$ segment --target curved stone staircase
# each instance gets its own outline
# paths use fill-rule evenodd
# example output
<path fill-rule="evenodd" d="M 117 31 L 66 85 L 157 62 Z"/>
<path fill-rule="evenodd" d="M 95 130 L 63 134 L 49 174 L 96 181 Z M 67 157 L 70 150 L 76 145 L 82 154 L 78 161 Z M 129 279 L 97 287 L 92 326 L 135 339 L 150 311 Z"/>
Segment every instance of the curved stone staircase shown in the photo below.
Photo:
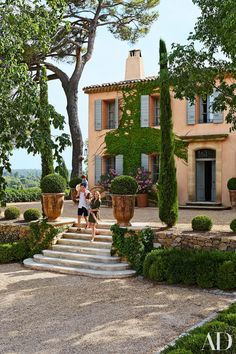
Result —
<path fill-rule="evenodd" d="M 96 235 L 94 242 L 91 242 L 91 230 L 82 229 L 79 233 L 75 227 L 68 228 L 70 229 L 66 232 L 62 233 L 55 243 L 50 249 L 42 251 L 42 254 L 37 254 L 32 258 L 28 258 L 23 262 L 26 267 L 37 270 L 43 270 L 69 274 L 86 275 L 86 276 L 104 278 L 123 278 L 133 276 L 135 275 L 135 271 L 130 269 L 129 263 L 121 262 L 120 257 L 115 256 L 111 256 L 112 235 L 110 230 L 100 226 L 99 235 Z"/>

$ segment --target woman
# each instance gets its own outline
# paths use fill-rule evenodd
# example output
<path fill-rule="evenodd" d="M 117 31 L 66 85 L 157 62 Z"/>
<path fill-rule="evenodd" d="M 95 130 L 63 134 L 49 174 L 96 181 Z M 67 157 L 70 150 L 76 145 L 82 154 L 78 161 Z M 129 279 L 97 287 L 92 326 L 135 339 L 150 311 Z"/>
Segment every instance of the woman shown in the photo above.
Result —
<path fill-rule="evenodd" d="M 97 219 L 101 202 L 101 197 L 99 192 L 97 191 L 95 191 L 92 198 L 90 203 L 89 220 L 89 225 L 92 230 L 92 237 L 91 241 L 93 242 L 96 234 L 98 234 L 96 230 Z"/>

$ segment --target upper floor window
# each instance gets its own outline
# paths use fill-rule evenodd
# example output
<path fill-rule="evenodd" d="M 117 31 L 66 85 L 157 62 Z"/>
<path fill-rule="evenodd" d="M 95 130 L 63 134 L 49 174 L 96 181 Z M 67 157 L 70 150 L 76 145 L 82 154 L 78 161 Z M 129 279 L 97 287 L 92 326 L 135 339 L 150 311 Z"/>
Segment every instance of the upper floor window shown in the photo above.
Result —
<path fill-rule="evenodd" d="M 160 101 L 159 97 L 155 97 L 154 102 L 154 126 L 156 126 L 160 125 Z"/>
<path fill-rule="evenodd" d="M 110 101 L 109 103 L 108 101 L 107 110 L 107 117 L 108 125 L 108 129 L 115 129 L 116 125 L 115 118 L 115 101 Z"/>
<path fill-rule="evenodd" d="M 153 155 L 151 158 L 151 164 L 152 176 L 152 180 L 153 184 L 157 183 L 159 177 L 160 167 L 160 156 L 158 155 Z"/>
<path fill-rule="evenodd" d="M 210 110 L 210 97 L 208 96 L 205 98 L 200 98 L 200 117 L 199 122 L 202 123 L 212 123 L 213 121 L 213 116 Z"/>

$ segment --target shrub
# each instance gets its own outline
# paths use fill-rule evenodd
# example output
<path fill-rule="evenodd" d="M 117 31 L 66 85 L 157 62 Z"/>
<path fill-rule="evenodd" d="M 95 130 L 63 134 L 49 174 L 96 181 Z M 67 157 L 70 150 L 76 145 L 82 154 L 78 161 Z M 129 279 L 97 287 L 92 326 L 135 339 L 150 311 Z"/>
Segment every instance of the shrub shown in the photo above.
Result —
<path fill-rule="evenodd" d="M 4 215 L 7 220 L 11 220 L 19 218 L 20 214 L 20 209 L 16 207 L 9 207 L 5 209 L 4 214 Z"/>
<path fill-rule="evenodd" d="M 230 178 L 227 183 L 227 186 L 229 190 L 236 190 L 236 177 L 232 177 L 234 178 Z"/>
<path fill-rule="evenodd" d="M 41 185 L 42 193 L 64 193 L 66 188 L 66 182 L 64 178 L 58 174 L 50 174 L 46 176 L 41 180 Z"/>
<path fill-rule="evenodd" d="M 111 183 L 111 192 L 112 194 L 125 195 L 132 195 L 136 194 L 138 187 L 138 185 L 136 181 L 133 177 L 124 175 L 125 176 L 119 176 L 113 179 Z"/>
<path fill-rule="evenodd" d="M 138 184 L 138 193 L 147 193 L 151 191 L 152 183 L 152 181 L 150 177 L 150 172 L 145 169 L 142 167 L 140 168 L 138 168 L 137 171 L 135 178 Z"/>
<path fill-rule="evenodd" d="M 29 249 L 28 248 L 27 244 L 22 240 L 14 243 L 10 243 L 0 244 L 0 262 L 1 264 L 8 263 L 16 261 L 21 261 L 26 258 L 27 258 Z"/>
<path fill-rule="evenodd" d="M 9 188 L 4 191 L 3 203 L 6 204 L 6 203 L 21 202 L 27 202 L 36 201 L 40 200 L 41 196 L 41 190 L 42 189 L 38 188 L 17 189 L 9 189 Z"/>
<path fill-rule="evenodd" d="M 236 219 L 233 219 L 231 223 L 230 224 L 230 229 L 234 232 L 236 232 Z"/>
<path fill-rule="evenodd" d="M 227 290 L 234 288 L 236 285 L 235 265 L 232 261 L 228 260 L 230 261 L 225 261 L 224 263 L 219 266 L 219 270 L 217 280 L 217 284 L 220 289 Z"/>
<path fill-rule="evenodd" d="M 41 213 L 38 209 L 34 208 L 31 208 L 27 210 L 24 213 L 24 220 L 27 222 L 34 221 L 32 220 L 37 220 L 41 217 Z"/>
<path fill-rule="evenodd" d="M 197 216 L 192 219 L 192 229 L 195 231 L 209 231 L 211 230 L 213 225 L 212 221 L 209 217 L 205 216 Z"/>
<path fill-rule="evenodd" d="M 103 187 L 106 191 L 110 191 L 111 187 L 111 184 L 112 180 L 118 176 L 118 173 L 113 169 L 109 169 L 109 172 L 103 175 L 101 175 L 100 181 L 98 183 L 99 186 Z"/>
<path fill-rule="evenodd" d="M 191 285 L 197 285 L 203 288 L 210 288 L 218 286 L 221 289 L 225 290 L 236 289 L 236 283 L 235 269 L 236 263 L 236 252 L 210 251 L 201 251 L 182 249 L 176 249 L 160 249 L 152 251 L 146 255 L 143 266 L 143 276 L 149 279 L 159 281 L 166 281 L 173 284 L 181 283 Z"/>
<path fill-rule="evenodd" d="M 69 182 L 69 186 L 70 188 L 74 188 L 83 181 L 82 180 L 82 179 L 78 177 L 73 177 Z"/>

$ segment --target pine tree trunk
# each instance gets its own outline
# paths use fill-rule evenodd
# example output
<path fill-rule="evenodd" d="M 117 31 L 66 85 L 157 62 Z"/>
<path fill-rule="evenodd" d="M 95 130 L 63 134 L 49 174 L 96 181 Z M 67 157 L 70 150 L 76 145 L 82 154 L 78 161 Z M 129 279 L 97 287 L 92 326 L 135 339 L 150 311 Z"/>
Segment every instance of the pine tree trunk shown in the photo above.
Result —
<path fill-rule="evenodd" d="M 83 142 L 81 130 L 78 118 L 78 88 L 69 84 L 66 94 L 67 100 L 67 110 L 69 122 L 70 131 L 72 140 L 72 168 L 71 177 L 78 177 L 82 175 L 83 148 Z"/>

